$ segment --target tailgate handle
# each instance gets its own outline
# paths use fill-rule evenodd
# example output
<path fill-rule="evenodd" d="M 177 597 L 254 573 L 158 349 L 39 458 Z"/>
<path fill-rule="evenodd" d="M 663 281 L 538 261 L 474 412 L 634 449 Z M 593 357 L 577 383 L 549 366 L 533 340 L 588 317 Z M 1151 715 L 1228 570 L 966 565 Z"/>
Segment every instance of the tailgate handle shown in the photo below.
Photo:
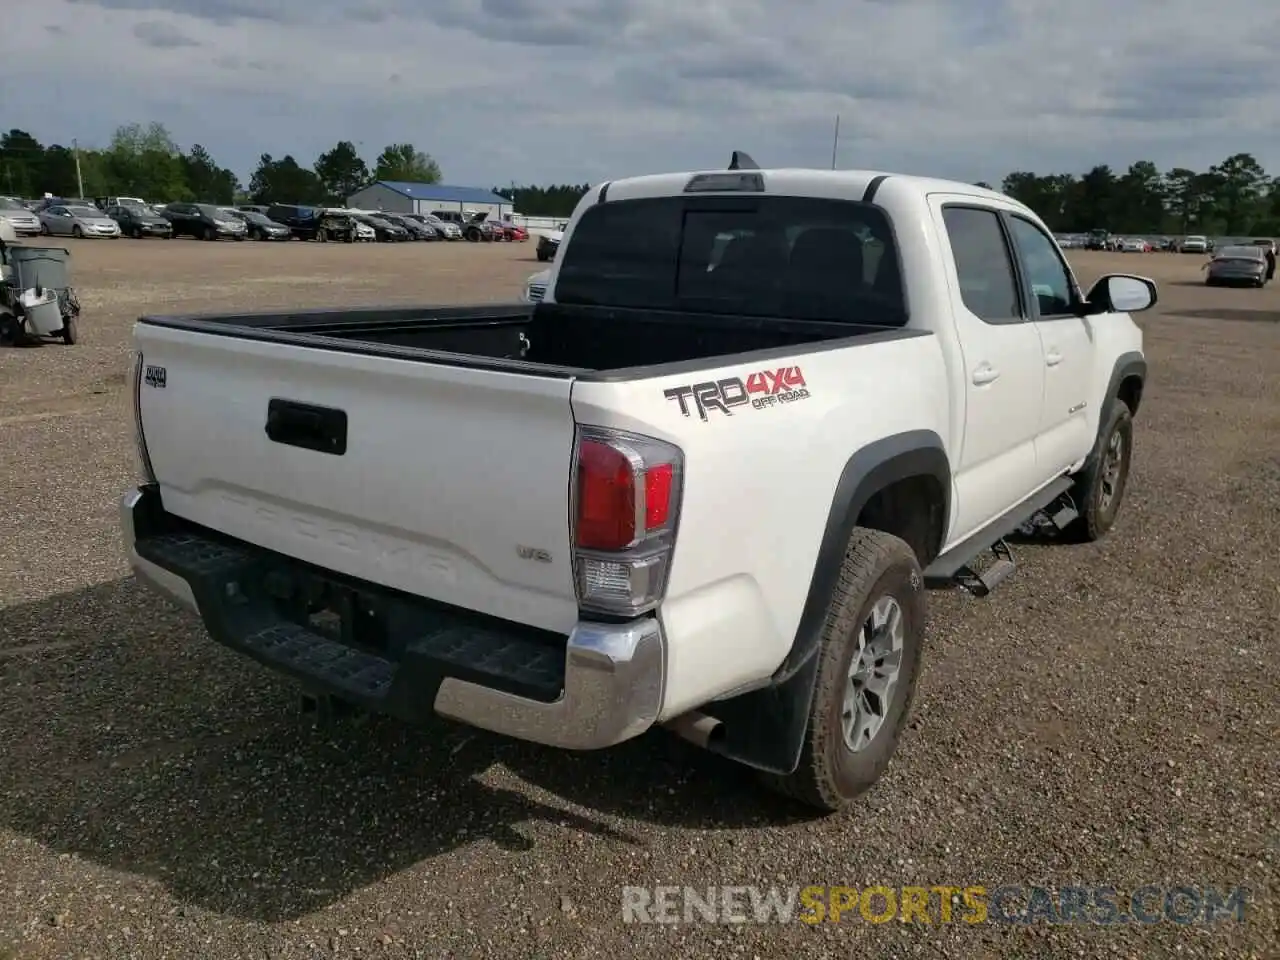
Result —
<path fill-rule="evenodd" d="M 307 404 L 279 398 L 269 400 L 266 430 L 268 437 L 275 442 L 334 455 L 344 455 L 347 447 L 347 415 L 344 410 Z"/>

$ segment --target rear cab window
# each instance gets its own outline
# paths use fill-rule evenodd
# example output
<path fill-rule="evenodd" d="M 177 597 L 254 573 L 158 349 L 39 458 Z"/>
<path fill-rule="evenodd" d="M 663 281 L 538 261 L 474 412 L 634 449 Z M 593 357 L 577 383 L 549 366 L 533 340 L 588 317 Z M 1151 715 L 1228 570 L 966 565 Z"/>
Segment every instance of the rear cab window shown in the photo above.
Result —
<path fill-rule="evenodd" d="M 817 198 L 764 195 L 751 197 L 670 197 L 609 201 L 590 207 L 579 220 L 557 273 L 555 299 L 557 303 L 895 326 L 907 324 L 907 308 L 897 248 L 887 215 L 875 204 Z"/>
<path fill-rule="evenodd" d="M 1025 319 L 1018 291 L 1018 285 L 1011 255 L 998 212 L 991 209 L 947 204 L 941 211 L 956 270 L 962 302 L 970 312 L 986 323 L 998 325 L 1020 323 Z"/>

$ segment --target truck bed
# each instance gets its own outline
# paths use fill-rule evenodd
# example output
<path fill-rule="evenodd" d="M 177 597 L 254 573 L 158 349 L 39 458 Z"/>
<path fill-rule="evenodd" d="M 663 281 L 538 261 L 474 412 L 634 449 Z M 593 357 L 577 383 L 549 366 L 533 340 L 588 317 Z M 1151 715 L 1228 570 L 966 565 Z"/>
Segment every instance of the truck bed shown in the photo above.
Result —
<path fill-rule="evenodd" d="M 548 375 L 576 376 L 662 366 L 760 351 L 792 351 L 800 345 L 862 337 L 889 339 L 918 335 L 919 331 L 874 325 L 584 306 L 516 303 L 467 307 L 399 307 L 141 318 L 145 323 L 237 337 L 364 354 Z"/>

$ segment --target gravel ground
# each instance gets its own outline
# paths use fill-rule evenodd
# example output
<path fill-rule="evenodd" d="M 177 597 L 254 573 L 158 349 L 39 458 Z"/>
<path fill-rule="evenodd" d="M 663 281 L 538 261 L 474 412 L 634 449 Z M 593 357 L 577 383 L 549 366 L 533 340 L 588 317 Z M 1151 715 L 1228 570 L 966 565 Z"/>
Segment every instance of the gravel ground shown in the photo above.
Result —
<path fill-rule="evenodd" d="M 214 645 L 194 620 L 142 592 L 126 575 L 117 540 L 115 502 L 133 476 L 126 376 L 131 319 L 142 313 L 400 301 L 510 300 L 537 266 L 530 245 L 347 245 L 73 241 L 75 275 L 85 308 L 80 345 L 0 350 L 0 517 L 0 958 L 619 957 L 1277 957 L 1280 588 L 1273 566 L 1280 542 L 1280 290 L 1205 290 L 1196 257 L 1080 254 L 1074 258 L 1085 282 L 1107 270 L 1140 270 L 1162 281 L 1161 307 L 1142 317 L 1153 376 L 1137 424 L 1137 453 L 1126 505 L 1114 534 L 1100 545 L 1020 545 L 1020 572 L 986 601 L 933 593 L 931 639 L 914 721 L 891 771 L 853 814 L 815 822 L 757 789 L 745 773 L 659 732 L 603 754 L 563 755 L 445 724 L 411 731 L 380 719 L 312 729 L 298 719 L 292 686 Z M 619 912 L 623 884 L 974 885 L 1247 886 L 1252 892 L 1245 924 L 1088 926 L 865 923 L 855 915 L 841 924 L 627 926 Z"/>

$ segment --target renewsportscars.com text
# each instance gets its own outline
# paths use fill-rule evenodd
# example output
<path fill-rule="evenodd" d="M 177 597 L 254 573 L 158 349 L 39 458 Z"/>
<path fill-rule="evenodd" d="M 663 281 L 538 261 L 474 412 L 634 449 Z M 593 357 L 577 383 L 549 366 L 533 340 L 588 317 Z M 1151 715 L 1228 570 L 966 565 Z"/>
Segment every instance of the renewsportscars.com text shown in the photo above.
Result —
<path fill-rule="evenodd" d="M 627 886 L 622 889 L 623 922 L 633 923 L 812 924 L 845 922 L 942 924 L 1039 923 L 1062 924 L 1209 924 L 1227 921 L 1244 922 L 1248 891 L 1239 887 L 1223 890 L 1213 887 L 1144 885 L 1126 893 L 1110 886 L 1063 886 L 1005 885 L 865 887 L 812 885 L 801 887 L 707 886 Z"/>

